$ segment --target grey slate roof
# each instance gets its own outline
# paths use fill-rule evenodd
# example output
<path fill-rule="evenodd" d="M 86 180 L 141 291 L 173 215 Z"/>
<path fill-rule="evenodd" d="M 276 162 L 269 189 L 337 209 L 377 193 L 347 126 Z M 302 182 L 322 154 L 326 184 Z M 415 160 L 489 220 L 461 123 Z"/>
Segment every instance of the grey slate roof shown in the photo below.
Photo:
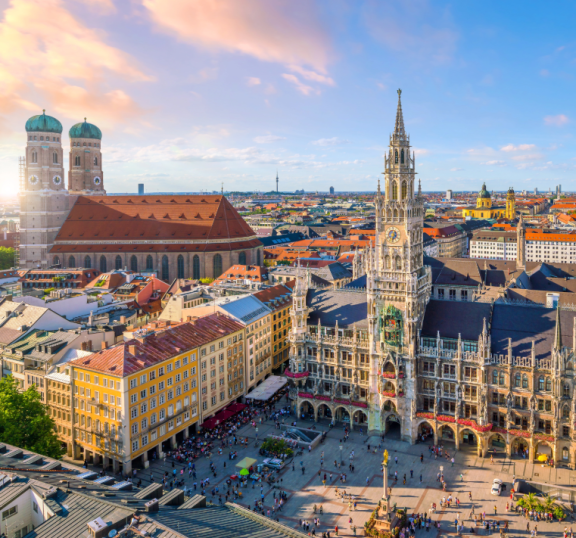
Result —
<path fill-rule="evenodd" d="M 210 506 L 210 507 L 186 510 L 164 511 L 153 514 L 154 519 L 174 529 L 178 529 L 184 536 L 198 538 L 280 538 L 286 535 L 241 515 L 232 510 L 227 506 Z"/>
<path fill-rule="evenodd" d="M 87 523 L 99 517 L 107 523 L 116 522 L 122 519 L 130 518 L 134 511 L 131 507 L 122 508 L 116 504 L 97 498 L 92 498 L 88 495 L 76 493 L 66 493 L 59 490 L 55 500 L 63 509 L 62 514 L 51 518 L 26 535 L 26 538 L 76 538 L 83 537 L 88 530 Z"/>
<path fill-rule="evenodd" d="M 366 293 L 353 291 L 346 291 L 345 289 L 335 290 L 322 290 L 310 289 L 307 295 L 307 305 L 311 310 L 307 324 L 317 325 L 319 318 L 322 326 L 334 327 L 337 320 L 339 327 L 351 327 L 355 324 L 358 329 L 364 329 L 368 328 L 367 312 L 367 298 Z"/>
<path fill-rule="evenodd" d="M 487 321 L 487 325 L 490 321 L 492 308 L 492 303 L 450 301 L 431 300 L 426 307 L 421 336 L 432 337 L 436 338 L 438 330 L 441 337 L 448 338 L 457 339 L 460 333 L 462 340 L 477 341 L 482 331 L 484 317 Z"/>
<path fill-rule="evenodd" d="M 350 282 L 344 286 L 345 288 L 360 289 L 365 289 L 367 284 L 367 275 L 364 275 Z"/>
<path fill-rule="evenodd" d="M 339 262 L 335 262 L 321 268 L 317 269 L 312 269 L 313 274 L 327 281 L 332 282 L 339 280 L 352 278 L 352 273 L 347 269 Z"/>
<path fill-rule="evenodd" d="M 533 339 L 535 343 L 536 359 L 544 359 L 550 356 L 555 341 L 556 309 L 503 304 L 496 303 L 494 307 L 491 331 L 492 345 L 492 352 L 499 354 L 508 354 L 508 338 L 512 338 L 512 356 L 530 356 Z M 560 310 L 562 344 L 567 347 L 572 347 L 573 320 L 576 315 L 575 311 Z"/>

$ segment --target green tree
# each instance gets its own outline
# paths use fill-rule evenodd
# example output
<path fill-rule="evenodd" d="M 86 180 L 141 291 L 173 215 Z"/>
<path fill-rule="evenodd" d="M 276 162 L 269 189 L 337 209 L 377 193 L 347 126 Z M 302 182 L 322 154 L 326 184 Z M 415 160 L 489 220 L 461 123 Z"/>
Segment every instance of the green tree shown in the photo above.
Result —
<path fill-rule="evenodd" d="M 59 458 L 63 452 L 60 442 L 57 437 L 54 420 L 47 415 L 47 406 L 42 403 L 40 394 L 33 385 L 25 391 L 19 391 L 18 382 L 13 376 L 8 376 L 0 380 L 0 441 L 17 447 L 35 452 L 53 458 Z"/>
<path fill-rule="evenodd" d="M 0 247 L 0 270 L 10 269 L 10 268 L 14 267 L 15 259 L 15 252 L 14 248 Z"/>
<path fill-rule="evenodd" d="M 553 512 L 554 507 L 556 502 L 556 500 L 549 495 L 547 495 L 542 501 L 541 503 L 544 510 L 544 511 L 549 512 Z"/>
<path fill-rule="evenodd" d="M 527 510 L 536 510 L 540 504 L 539 500 L 534 493 L 529 493 L 520 499 L 517 504 L 523 508 Z"/>

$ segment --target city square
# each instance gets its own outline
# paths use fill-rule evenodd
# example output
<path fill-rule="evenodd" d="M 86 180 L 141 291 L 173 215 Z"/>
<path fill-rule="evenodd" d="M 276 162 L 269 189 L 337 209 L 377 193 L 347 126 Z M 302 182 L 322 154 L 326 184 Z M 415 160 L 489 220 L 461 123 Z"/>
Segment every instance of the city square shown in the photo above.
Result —
<path fill-rule="evenodd" d="M 510 492 L 513 478 L 562 485 L 576 485 L 576 472 L 565 468 L 555 468 L 534 463 L 520 457 L 509 458 L 502 452 L 496 453 L 492 464 L 490 457 L 480 457 L 472 447 L 464 446 L 454 452 L 454 443 L 444 443 L 444 455 L 435 457 L 430 449 L 431 442 L 411 445 L 398 439 L 382 439 L 377 436 L 366 436 L 366 431 L 361 429 L 350 432 L 348 439 L 344 441 L 344 425 L 331 427 L 328 421 L 321 421 L 315 427 L 326 434 L 326 440 L 310 451 L 304 450 L 302 455 L 287 459 L 285 468 L 276 475 L 276 488 L 269 484 L 254 483 L 249 479 L 247 488 L 238 488 L 242 495 L 235 502 L 253 510 L 264 494 L 264 509 L 268 516 L 302 532 L 302 521 L 309 523 L 317 536 L 329 531 L 333 537 L 337 525 L 340 536 L 355 536 L 351 526 L 356 526 L 356 536 L 364 536 L 363 527 L 383 496 L 382 457 L 384 449 L 389 453 L 389 484 L 391 488 L 391 504 L 406 509 L 408 514 L 425 512 L 440 528 L 430 527 L 430 537 L 456 535 L 455 520 L 464 525 L 464 535 L 470 535 L 471 524 L 476 534 L 485 535 L 484 529 L 475 525 L 471 518 L 471 512 L 479 516 L 484 512 L 487 521 L 509 522 L 508 536 L 531 536 L 526 529 L 527 519 L 506 506 L 511 507 Z M 178 478 L 183 477 L 187 496 L 202 492 L 200 483 L 209 477 L 210 483 L 204 489 L 209 502 L 218 504 L 232 486 L 226 487 L 226 479 L 239 471 L 234 465 L 246 457 L 262 462 L 264 458 L 259 453 L 260 442 L 268 435 L 280 435 L 272 420 L 262 422 L 256 417 L 256 428 L 249 424 L 236 431 L 236 439 L 247 438 L 248 443 L 225 448 L 221 456 L 215 450 L 210 458 L 201 457 L 195 461 L 196 478 L 188 476 L 188 464 L 177 463 L 171 456 L 150 461 L 150 468 L 136 470 L 132 480 L 143 488 L 150 484 L 151 475 L 157 483 L 167 472 L 170 478 L 176 468 Z M 540 536 L 562 536 L 565 527 L 572 528 L 569 518 L 566 522 L 530 522 L 530 529 L 536 528 Z M 500 478 L 507 487 L 499 497 L 490 494 L 493 478 Z M 273 512 L 274 500 L 282 491 L 286 492 L 288 498 L 280 511 Z M 307 420 L 297 420 L 297 427 L 310 428 L 315 424 Z M 441 507 L 441 499 L 452 495 L 452 507 Z M 447 485 L 445 492 L 437 478 L 441 472 Z M 337 491 L 351 495 L 351 501 L 338 495 Z M 287 415 L 284 422 L 292 424 L 294 416 Z M 229 452 L 238 452 L 235 460 L 229 460 Z M 428 535 L 426 529 L 420 529 L 416 535 Z M 215 464 L 216 478 L 210 468 L 211 461 Z M 92 470 L 100 471 L 101 467 L 89 465 Z M 344 484 L 339 477 L 343 472 L 346 476 Z M 354 464 L 354 472 L 350 471 L 349 465 Z M 437 506 L 435 511 L 430 510 L 433 504 Z M 320 525 L 313 525 L 317 517 Z M 395 484 L 394 473 L 399 479 Z"/>

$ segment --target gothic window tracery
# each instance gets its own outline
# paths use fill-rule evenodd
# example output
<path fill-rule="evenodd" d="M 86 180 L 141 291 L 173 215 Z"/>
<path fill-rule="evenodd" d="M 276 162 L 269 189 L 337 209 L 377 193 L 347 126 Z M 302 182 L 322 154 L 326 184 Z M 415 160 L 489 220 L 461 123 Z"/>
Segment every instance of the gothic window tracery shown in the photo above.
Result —
<path fill-rule="evenodd" d="M 401 164 L 404 164 L 404 149 L 402 149 L 401 152 Z"/>
<path fill-rule="evenodd" d="M 398 152 L 399 151 L 395 150 L 395 164 L 398 164 Z"/>
<path fill-rule="evenodd" d="M 398 198 L 398 186 L 395 180 L 392 183 L 392 198 L 393 200 L 397 200 Z"/>

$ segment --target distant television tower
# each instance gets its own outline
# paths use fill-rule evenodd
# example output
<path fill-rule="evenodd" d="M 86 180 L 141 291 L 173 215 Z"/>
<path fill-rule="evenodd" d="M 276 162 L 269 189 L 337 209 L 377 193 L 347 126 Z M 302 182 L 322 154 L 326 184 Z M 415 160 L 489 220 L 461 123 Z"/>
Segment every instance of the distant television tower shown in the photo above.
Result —
<path fill-rule="evenodd" d="M 278 184 L 279 183 L 278 170 L 277 172 L 276 181 L 277 193 L 279 193 L 279 189 Z"/>

